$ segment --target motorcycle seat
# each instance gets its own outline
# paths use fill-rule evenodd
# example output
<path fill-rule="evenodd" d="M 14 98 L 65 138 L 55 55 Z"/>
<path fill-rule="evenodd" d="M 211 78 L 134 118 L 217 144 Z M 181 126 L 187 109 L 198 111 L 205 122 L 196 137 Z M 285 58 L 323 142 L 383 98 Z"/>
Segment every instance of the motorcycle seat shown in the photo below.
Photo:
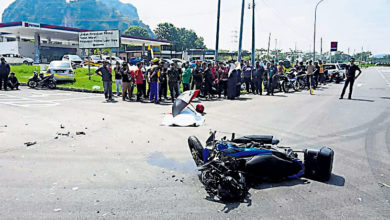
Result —
<path fill-rule="evenodd" d="M 232 142 L 241 144 L 245 144 L 253 142 L 255 142 L 263 144 L 270 144 L 275 145 L 279 143 L 279 140 L 275 139 L 274 138 L 273 136 L 259 135 L 247 135 L 249 136 L 245 136 L 238 138 L 234 139 Z"/>

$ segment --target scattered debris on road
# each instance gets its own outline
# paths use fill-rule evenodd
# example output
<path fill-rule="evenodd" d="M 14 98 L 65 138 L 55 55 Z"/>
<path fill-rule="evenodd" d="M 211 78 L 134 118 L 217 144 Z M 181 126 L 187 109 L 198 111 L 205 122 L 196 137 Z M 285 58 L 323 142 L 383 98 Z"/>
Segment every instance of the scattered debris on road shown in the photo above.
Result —
<path fill-rule="evenodd" d="M 86 133 L 81 131 L 82 132 L 76 132 L 76 135 L 86 135 Z"/>
<path fill-rule="evenodd" d="M 385 183 L 379 183 L 377 184 L 381 187 L 385 187 L 390 188 L 390 185 Z"/>
<path fill-rule="evenodd" d="M 72 190 L 74 191 L 76 191 L 80 188 L 77 187 L 73 187 Z"/>
<path fill-rule="evenodd" d="M 32 146 L 36 144 L 37 144 L 36 140 L 35 142 L 29 142 L 23 143 L 28 147 Z"/>
<path fill-rule="evenodd" d="M 57 208 L 52 211 L 57 212 L 63 211 L 61 210 L 63 209 Z"/>
<path fill-rule="evenodd" d="M 65 126 L 61 124 L 60 127 L 62 129 L 66 128 L 65 127 Z"/>
<path fill-rule="evenodd" d="M 64 133 L 59 133 L 58 131 L 57 135 L 62 136 L 70 136 L 70 132 Z"/>

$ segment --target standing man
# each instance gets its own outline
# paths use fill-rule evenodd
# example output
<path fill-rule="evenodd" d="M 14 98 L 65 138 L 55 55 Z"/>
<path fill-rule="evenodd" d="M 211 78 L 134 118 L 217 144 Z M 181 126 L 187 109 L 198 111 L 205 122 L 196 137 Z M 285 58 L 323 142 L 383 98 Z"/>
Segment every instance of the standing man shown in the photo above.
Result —
<path fill-rule="evenodd" d="M 183 90 L 184 92 L 190 90 L 191 73 L 192 71 L 189 64 L 187 63 L 182 65 L 184 66 L 184 71 L 182 76 Z"/>
<path fill-rule="evenodd" d="M 320 84 L 326 85 L 325 84 L 325 79 L 324 68 L 323 63 L 320 59 L 319 62 L 319 80 Z"/>
<path fill-rule="evenodd" d="M 274 95 L 273 80 L 274 77 L 277 73 L 277 68 L 274 61 L 271 61 L 271 63 L 267 63 L 268 77 L 268 87 L 267 96 L 272 95 L 272 96 Z"/>
<path fill-rule="evenodd" d="M 346 76 L 345 83 L 340 99 L 343 99 L 345 93 L 348 86 L 349 84 L 349 94 L 348 99 L 352 99 L 353 86 L 356 79 L 360 76 L 362 72 L 358 66 L 354 64 L 355 60 L 356 59 L 352 58 L 350 60 L 350 65 L 347 66 L 346 71 Z M 359 72 L 357 76 L 356 75 L 356 71 L 358 71 Z"/>
<path fill-rule="evenodd" d="M 153 64 L 151 68 L 149 77 L 150 85 L 150 101 L 154 102 L 155 104 L 159 104 L 159 80 L 161 69 L 161 68 L 159 65 L 159 60 L 160 59 L 156 58 L 152 61 Z"/>
<path fill-rule="evenodd" d="M 222 90 L 224 93 L 224 98 L 227 98 L 227 91 L 228 85 L 229 71 L 225 64 L 223 63 L 220 64 L 219 75 L 219 90 L 220 88 L 219 94 L 221 94 Z"/>
<path fill-rule="evenodd" d="M 168 81 L 167 77 L 168 73 L 168 68 L 166 67 L 161 63 L 160 62 L 161 73 L 159 78 L 160 82 L 159 95 L 160 102 L 161 101 L 163 96 L 164 98 L 164 100 L 167 101 L 168 99 L 167 95 L 168 93 Z"/>
<path fill-rule="evenodd" d="M 178 81 L 180 80 L 179 71 L 181 71 L 177 68 L 177 64 L 176 63 L 172 63 L 170 68 L 168 71 L 168 84 L 171 96 L 172 103 L 174 103 L 175 97 L 176 99 L 179 95 Z"/>
<path fill-rule="evenodd" d="M 106 101 L 113 101 L 112 88 L 112 74 L 108 66 L 108 62 L 106 61 L 104 61 L 103 66 L 99 68 L 95 71 L 96 74 L 102 77 L 103 85 L 104 89 L 104 93 Z"/>
<path fill-rule="evenodd" d="M 308 63 L 307 67 L 306 65 L 307 80 L 308 88 L 310 92 L 310 94 L 312 94 L 312 90 L 314 85 L 313 80 L 313 75 L 315 71 L 315 67 L 316 66 L 312 65 L 312 60 L 309 60 Z"/>
<path fill-rule="evenodd" d="M 253 83 L 252 85 L 253 71 L 253 67 L 251 66 L 249 61 L 246 61 L 246 63 L 245 67 L 243 67 L 244 78 L 244 82 L 246 86 L 247 94 L 251 93 L 250 92 L 250 89 L 254 94 Z"/>
<path fill-rule="evenodd" d="M 137 62 L 137 68 L 138 68 L 135 73 L 136 81 L 137 93 L 137 97 L 136 101 L 138 102 L 142 100 L 141 99 L 143 92 L 142 93 L 143 85 L 143 75 L 142 66 L 143 66 L 141 62 Z"/>
<path fill-rule="evenodd" d="M 0 69 L 0 91 L 2 88 L 3 83 L 4 85 L 4 90 L 7 90 L 7 84 L 8 78 L 10 71 L 10 67 L 8 63 L 7 64 L 4 57 L 1 58 Z"/>
<path fill-rule="evenodd" d="M 253 74 L 254 94 L 257 94 L 262 95 L 262 87 L 264 71 L 265 71 L 263 66 L 260 65 L 259 61 L 256 62 L 256 67 L 253 71 Z"/>

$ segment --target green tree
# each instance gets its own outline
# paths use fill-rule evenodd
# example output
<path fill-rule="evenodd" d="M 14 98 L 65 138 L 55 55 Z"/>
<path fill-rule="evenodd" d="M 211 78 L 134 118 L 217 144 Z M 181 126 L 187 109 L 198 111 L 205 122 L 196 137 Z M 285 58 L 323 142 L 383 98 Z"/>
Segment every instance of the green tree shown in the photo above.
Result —
<path fill-rule="evenodd" d="M 178 28 L 173 25 L 174 24 L 168 23 L 162 23 L 158 25 L 158 26 L 155 30 L 156 37 L 159 39 L 167 40 L 172 42 L 175 46 L 174 47 L 176 51 L 180 51 L 188 49 L 206 49 L 206 47 L 204 43 L 204 39 L 203 37 L 199 37 L 193 30 L 189 30 L 185 28 Z"/>
<path fill-rule="evenodd" d="M 150 37 L 150 36 L 147 29 L 143 27 L 137 26 L 130 26 L 124 33 L 124 34 L 129 35 L 143 37 Z"/>

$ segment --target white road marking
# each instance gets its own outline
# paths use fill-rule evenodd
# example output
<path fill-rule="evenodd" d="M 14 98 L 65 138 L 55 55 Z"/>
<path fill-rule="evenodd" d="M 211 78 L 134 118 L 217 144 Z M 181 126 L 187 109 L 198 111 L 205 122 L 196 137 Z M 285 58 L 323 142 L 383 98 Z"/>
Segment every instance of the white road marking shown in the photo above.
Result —
<path fill-rule="evenodd" d="M 381 76 L 385 81 L 387 84 L 388 85 L 390 85 L 390 81 L 385 77 L 382 71 L 378 71 Z"/>

